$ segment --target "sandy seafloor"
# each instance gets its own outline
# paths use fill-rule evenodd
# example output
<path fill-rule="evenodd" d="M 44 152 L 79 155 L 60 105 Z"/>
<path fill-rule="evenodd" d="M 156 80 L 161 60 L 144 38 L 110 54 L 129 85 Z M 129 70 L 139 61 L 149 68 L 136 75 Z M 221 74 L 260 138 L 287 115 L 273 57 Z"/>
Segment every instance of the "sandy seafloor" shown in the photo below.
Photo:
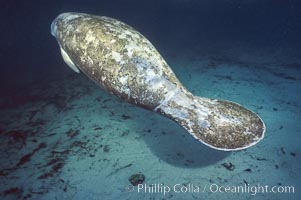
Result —
<path fill-rule="evenodd" d="M 61 78 L 50 78 L 40 83 L 34 82 L 29 85 L 24 85 L 25 94 L 21 94 L 15 99 L 2 99 L 0 117 L 1 145 L 0 155 L 1 163 L 0 171 L 1 199 L 89 199 L 93 200 L 112 199 L 241 199 L 263 199 L 267 200 L 300 199 L 301 191 L 301 122 L 301 58 L 285 50 L 250 47 L 246 48 L 243 44 L 236 44 L 224 51 L 191 50 L 190 52 L 163 52 L 164 56 L 180 80 L 193 94 L 205 97 L 231 100 L 237 102 L 258 113 L 266 123 L 267 129 L 265 138 L 257 145 L 246 150 L 235 152 L 224 152 L 210 149 L 194 139 L 183 129 L 171 120 L 124 102 L 108 94 L 82 74 L 78 75 L 70 70 Z M 201 192 L 169 192 L 165 196 L 161 193 L 138 192 L 136 187 L 128 189 L 130 176 L 140 172 L 145 175 L 145 185 L 162 184 L 172 188 L 176 183 L 185 186 L 194 185 L 200 187 Z M 212 183 L 222 186 L 242 186 L 247 183 L 251 186 L 264 185 L 281 187 L 294 186 L 294 193 L 251 193 L 230 193 L 210 192 L 209 188 Z M 229 170 L 222 165 L 230 162 L 234 167 Z"/>

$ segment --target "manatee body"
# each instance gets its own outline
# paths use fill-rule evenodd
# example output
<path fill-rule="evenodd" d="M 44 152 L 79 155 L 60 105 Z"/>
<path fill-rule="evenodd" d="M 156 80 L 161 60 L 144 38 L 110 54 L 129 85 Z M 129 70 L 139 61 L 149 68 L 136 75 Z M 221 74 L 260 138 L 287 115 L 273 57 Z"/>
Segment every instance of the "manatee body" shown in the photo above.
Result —
<path fill-rule="evenodd" d="M 80 13 L 63 13 L 54 20 L 51 26 L 51 33 L 58 41 L 64 61 L 76 72 L 82 72 L 99 85 L 110 93 L 138 106 L 154 111 L 173 120 L 183 127 L 195 138 L 201 142 L 215 149 L 227 151 L 245 149 L 255 144 L 264 137 L 265 127 L 264 123 L 258 115 L 236 103 L 228 101 L 204 98 L 195 96 L 188 91 L 179 81 L 171 69 L 152 44 L 140 33 L 128 25 L 115 19 L 102 16 L 97 16 Z"/>

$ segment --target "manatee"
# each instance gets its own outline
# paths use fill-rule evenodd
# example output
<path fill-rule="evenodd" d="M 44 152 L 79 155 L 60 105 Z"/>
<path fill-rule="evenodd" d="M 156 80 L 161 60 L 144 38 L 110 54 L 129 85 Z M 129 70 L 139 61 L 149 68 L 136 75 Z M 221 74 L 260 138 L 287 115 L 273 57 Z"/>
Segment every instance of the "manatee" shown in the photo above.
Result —
<path fill-rule="evenodd" d="M 58 42 L 62 56 L 67 65 L 77 73 L 82 72 L 106 91 L 128 102 L 160 114 L 174 121 L 185 129 L 196 139 L 206 145 L 214 149 L 229 151 L 239 150 L 247 148 L 257 143 L 264 137 L 265 129 L 265 125 L 262 119 L 254 112 L 236 103 L 229 101 L 195 96 L 182 85 L 172 70 L 153 45 L 140 33 L 130 26 L 120 21 L 109 17 L 92 15 L 81 13 L 62 13 L 51 23 L 51 32 Z"/>

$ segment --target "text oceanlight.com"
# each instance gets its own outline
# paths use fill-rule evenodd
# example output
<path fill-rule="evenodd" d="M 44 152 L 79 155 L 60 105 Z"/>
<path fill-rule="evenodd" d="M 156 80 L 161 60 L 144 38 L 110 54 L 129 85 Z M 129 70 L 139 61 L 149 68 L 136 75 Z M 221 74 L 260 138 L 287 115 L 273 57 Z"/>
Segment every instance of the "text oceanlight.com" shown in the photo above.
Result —
<path fill-rule="evenodd" d="M 135 191 L 139 193 L 148 193 L 152 194 L 159 193 L 165 195 L 169 193 L 245 193 L 253 195 L 260 193 L 295 193 L 295 186 L 283 186 L 279 185 L 275 186 L 263 185 L 259 184 L 255 185 L 246 184 L 240 185 L 227 185 L 211 184 L 207 184 L 203 186 L 192 184 L 191 183 L 187 184 L 182 184 L 168 185 L 158 183 L 154 184 L 138 184 L 137 187 L 131 187 L 127 189 L 131 192 Z"/>

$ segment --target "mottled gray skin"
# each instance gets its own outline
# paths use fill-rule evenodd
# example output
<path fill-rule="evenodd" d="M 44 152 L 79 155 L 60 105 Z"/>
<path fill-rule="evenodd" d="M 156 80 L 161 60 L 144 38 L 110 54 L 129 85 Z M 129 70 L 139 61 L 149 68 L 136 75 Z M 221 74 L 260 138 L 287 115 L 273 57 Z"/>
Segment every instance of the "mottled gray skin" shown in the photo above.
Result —
<path fill-rule="evenodd" d="M 183 127 L 195 138 L 205 144 L 213 148 L 226 151 L 244 149 L 255 144 L 263 138 L 265 130 L 265 125 L 258 115 L 251 111 L 235 103 L 227 101 L 204 98 L 194 96 L 184 88 L 168 65 L 151 43 L 142 35 L 131 27 L 117 20 L 111 18 L 78 13 L 65 13 L 58 16 L 53 22 L 51 26 L 52 33 L 56 38 L 62 50 L 69 57 L 66 62 L 70 66 L 77 71 L 77 68 L 103 88 L 109 92 L 129 102 L 139 106 L 159 113 L 175 121 Z"/>

